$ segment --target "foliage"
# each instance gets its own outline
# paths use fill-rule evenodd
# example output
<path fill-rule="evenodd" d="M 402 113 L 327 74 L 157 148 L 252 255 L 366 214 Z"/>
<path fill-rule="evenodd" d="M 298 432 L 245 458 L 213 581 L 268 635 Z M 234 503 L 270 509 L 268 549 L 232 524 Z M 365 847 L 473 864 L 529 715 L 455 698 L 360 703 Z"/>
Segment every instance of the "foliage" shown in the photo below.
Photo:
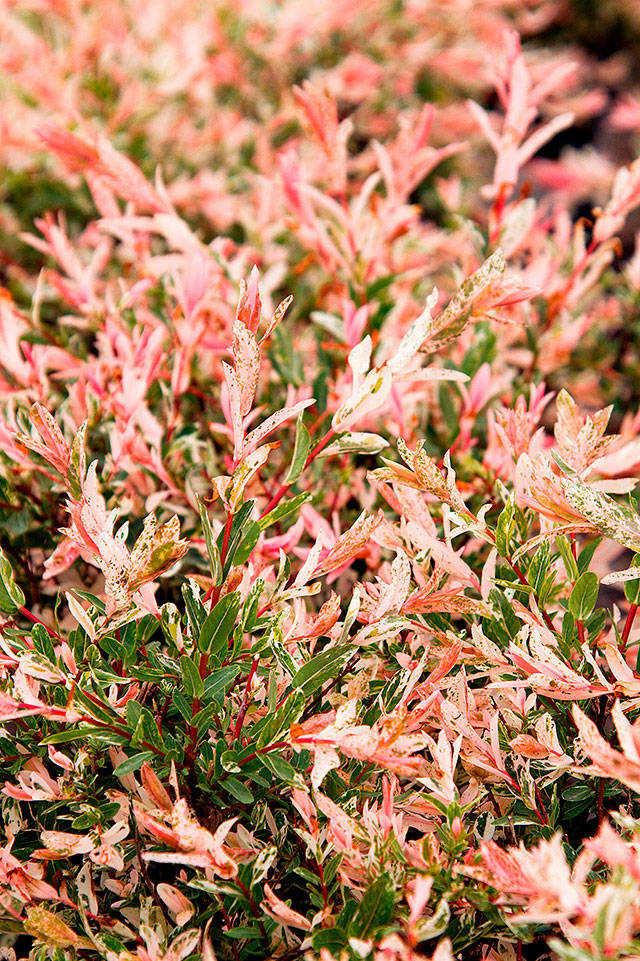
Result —
<path fill-rule="evenodd" d="M 2 3 L 4 125 L 2 138 L 0 343 L 0 755 L 4 828 L 0 861 L 0 938 L 9 957 L 57 961 L 250 961 L 261 958 L 394 961 L 543 958 L 591 961 L 640 957 L 640 520 L 634 491 L 640 477 L 640 245 L 632 236 L 640 200 L 640 111 L 630 57 L 596 63 L 586 51 L 536 42 L 567 32 L 571 6 L 554 0 L 298 3 L 108 0 L 100 2 Z M 597 120 L 630 149 L 627 159 L 561 138 Z M 625 46 L 639 35 L 637 9 L 621 1 L 607 5 Z"/>

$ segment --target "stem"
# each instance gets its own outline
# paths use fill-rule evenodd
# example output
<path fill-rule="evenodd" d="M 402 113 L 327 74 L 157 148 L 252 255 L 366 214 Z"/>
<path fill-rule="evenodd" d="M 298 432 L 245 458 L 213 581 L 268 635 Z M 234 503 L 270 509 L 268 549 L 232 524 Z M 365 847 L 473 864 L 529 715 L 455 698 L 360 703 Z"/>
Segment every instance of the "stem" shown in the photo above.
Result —
<path fill-rule="evenodd" d="M 257 920 L 257 924 L 261 934 L 261 937 L 265 946 L 269 947 L 269 940 L 262 919 L 262 914 L 259 909 L 254 897 L 249 889 L 240 879 L 236 877 L 235 882 L 238 887 L 242 892 L 249 904 L 252 913 Z"/>
<path fill-rule="evenodd" d="M 518 566 L 510 558 L 506 558 L 510 566 L 519 579 L 521 583 L 530 587 L 531 587 L 527 579 Z M 555 628 L 552 621 L 547 612 L 540 608 L 540 611 L 547 626 L 552 632 L 555 632 Z M 534 595 L 538 601 L 537 595 L 534 591 Z"/>
<path fill-rule="evenodd" d="M 308 455 L 302 470 L 306 469 L 328 444 L 335 434 L 334 428 L 330 428 L 327 434 L 318 443 Z M 264 517 L 274 509 L 291 486 L 291 484 L 284 483 L 280 487 L 261 514 L 260 517 Z"/>
<path fill-rule="evenodd" d="M 240 738 L 246 712 L 248 708 L 251 685 L 259 662 L 259 656 L 256 656 L 253 660 L 246 684 L 242 702 L 240 708 L 234 730 L 234 737 L 236 740 Z"/>
<path fill-rule="evenodd" d="M 600 826 L 604 819 L 604 794 L 605 778 L 599 778 L 597 797 L 597 812 L 598 826 Z"/>
<path fill-rule="evenodd" d="M 65 640 L 56 631 L 51 628 L 43 621 L 26 608 L 21 606 L 18 610 L 25 618 L 35 624 L 39 624 L 45 628 L 50 638 L 63 642 Z"/>
<path fill-rule="evenodd" d="M 221 567 L 224 568 L 230 537 L 233 520 L 233 514 L 230 509 L 227 513 L 223 537 L 223 542 L 221 547 L 220 556 Z M 219 599 L 222 585 L 213 585 L 206 593 L 204 597 L 204 603 L 211 598 L 211 608 L 215 607 Z"/>
<path fill-rule="evenodd" d="M 359 654 L 354 654 L 337 676 L 308 704 L 300 718 L 300 722 L 306 719 L 312 712 L 314 707 L 323 700 L 326 695 L 339 683 L 342 678 L 354 668 L 359 658 Z"/>
<path fill-rule="evenodd" d="M 635 618 L 638 609 L 638 605 L 632 603 L 629 608 L 620 642 L 619 649 L 621 653 L 625 652 L 629 637 Z"/>

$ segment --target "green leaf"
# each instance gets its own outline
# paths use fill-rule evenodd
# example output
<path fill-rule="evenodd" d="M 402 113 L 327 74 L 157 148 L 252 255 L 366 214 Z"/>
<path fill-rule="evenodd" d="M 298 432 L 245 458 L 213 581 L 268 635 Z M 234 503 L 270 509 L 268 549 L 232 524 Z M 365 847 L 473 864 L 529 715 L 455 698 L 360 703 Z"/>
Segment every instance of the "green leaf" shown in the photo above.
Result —
<path fill-rule="evenodd" d="M 131 745 L 135 747 L 144 747 L 146 742 L 163 751 L 166 749 L 158 726 L 153 715 L 149 709 L 143 706 L 141 710 L 138 722 L 131 738 Z"/>
<path fill-rule="evenodd" d="M 46 744 L 54 744 L 67 743 L 76 740 L 82 740 L 91 735 L 102 734 L 101 729 L 88 725 L 84 725 L 56 732 L 41 739 L 41 743 Z"/>
<path fill-rule="evenodd" d="M 256 545 L 261 533 L 261 528 L 258 522 L 251 520 L 245 524 L 242 532 L 242 536 L 238 545 L 233 554 L 228 553 L 229 567 L 242 565 L 247 561 Z"/>
<path fill-rule="evenodd" d="M 186 696 L 195 699 L 201 699 L 204 691 L 204 684 L 199 672 L 199 668 L 188 655 L 183 655 L 180 659 L 180 663 L 183 676 Z"/>
<path fill-rule="evenodd" d="M 153 759 L 154 755 L 153 752 L 145 751 L 136 754 L 130 757 L 115 768 L 114 772 L 115 776 L 120 777 L 133 772 L 141 768 L 142 764 Z"/>
<path fill-rule="evenodd" d="M 294 785 L 299 783 L 299 776 L 293 766 L 285 759 L 274 753 L 260 755 L 259 759 L 263 766 L 278 778 L 288 784 Z"/>
<path fill-rule="evenodd" d="M 198 646 L 201 651 L 215 655 L 219 654 L 226 649 L 229 638 L 235 626 L 240 606 L 240 595 L 237 591 L 224 596 L 207 616 L 202 626 L 198 641 Z"/>
<path fill-rule="evenodd" d="M 178 638 L 181 632 L 181 615 L 175 604 L 169 602 L 162 605 L 160 625 L 163 633 L 168 641 L 175 648 L 178 644 Z"/>
<path fill-rule="evenodd" d="M 570 541 L 565 535 L 556 535 L 555 540 L 556 546 L 563 559 L 564 565 L 568 576 L 572 581 L 578 579 L 579 572 L 576 560 L 573 555 Z"/>
<path fill-rule="evenodd" d="M 246 804 L 254 803 L 254 796 L 249 788 L 235 777 L 227 777 L 223 783 L 226 789 L 238 802 Z"/>
<path fill-rule="evenodd" d="M 80 499 L 82 492 L 82 483 L 85 478 L 81 476 L 84 460 L 83 456 L 84 450 L 84 443 L 87 424 L 85 420 L 76 434 L 71 449 L 71 455 L 67 474 L 67 478 L 71 495 L 76 500 Z M 86 472 L 86 463 L 84 467 Z"/>
<path fill-rule="evenodd" d="M 211 673 L 206 677 L 204 684 L 204 691 L 203 698 L 206 700 L 221 700 L 224 695 L 241 670 L 240 665 L 232 664 Z"/>
<path fill-rule="evenodd" d="M 300 690 L 307 697 L 323 685 L 325 681 L 334 677 L 338 671 L 354 653 L 353 647 L 349 644 L 330 648 L 313 657 L 298 670 L 291 681 L 291 688 Z"/>
<path fill-rule="evenodd" d="M 172 695 L 172 701 L 179 713 L 187 723 L 191 724 L 192 716 L 192 707 L 182 691 L 175 689 Z"/>
<path fill-rule="evenodd" d="M 624 594 L 627 601 L 632 604 L 636 605 L 640 604 L 640 569 L 639 572 L 639 578 L 634 580 L 626 581 L 624 584 Z M 636 554 L 632 559 L 628 567 L 640 566 L 640 554 Z"/>
<path fill-rule="evenodd" d="M 527 578 L 536 593 L 539 593 L 549 567 L 551 555 L 550 545 L 548 541 L 544 541 L 534 553 L 529 564 Z"/>
<path fill-rule="evenodd" d="M 283 636 L 281 628 L 276 624 L 272 624 L 267 637 L 264 642 L 265 647 L 271 651 L 278 664 L 293 678 L 298 670 L 295 662 L 283 642 Z"/>
<path fill-rule="evenodd" d="M 31 637 L 35 650 L 42 654 L 48 660 L 55 665 L 56 659 L 54 647 L 50 637 L 44 625 L 39 624 L 35 624 L 31 631 Z"/>
<path fill-rule="evenodd" d="M 287 516 L 297 511 L 302 505 L 310 500 L 312 496 L 310 492 L 304 492 L 281 503 L 269 513 L 262 518 L 258 522 L 260 530 L 264 530 L 273 524 Z"/>
<path fill-rule="evenodd" d="M 272 596 L 276 597 L 279 591 L 289 580 L 291 569 L 291 562 L 288 556 L 281 549 L 279 557 L 279 565 L 277 577 L 273 587 Z"/>
<path fill-rule="evenodd" d="M 577 562 L 578 572 L 582 573 L 588 569 L 594 554 L 596 550 L 602 541 L 602 537 L 595 537 L 583 547 L 579 554 Z"/>
<path fill-rule="evenodd" d="M 228 538 L 227 547 L 222 572 L 222 580 L 226 577 L 232 565 L 232 561 L 237 550 L 246 533 L 245 526 L 250 517 L 255 502 L 251 500 L 242 504 L 233 517 Z M 221 557 L 225 531 L 223 527 L 217 539 L 217 547 Z"/>
<path fill-rule="evenodd" d="M 585 572 L 580 576 L 576 582 L 569 599 L 569 610 L 577 621 L 583 621 L 590 615 L 594 608 L 598 597 L 599 584 L 597 576 L 592 572 Z"/>
<path fill-rule="evenodd" d="M 292 460 L 287 474 L 285 480 L 285 484 L 290 485 L 296 482 L 301 474 L 309 452 L 310 444 L 310 435 L 303 423 L 303 418 L 302 411 L 298 416 L 294 450 Z"/>
<path fill-rule="evenodd" d="M 15 581 L 12 568 L 3 551 L 0 548 L 0 612 L 7 614 L 14 614 L 20 607 L 24 607 L 25 603 L 25 597 L 22 591 Z"/>
<path fill-rule="evenodd" d="M 260 730 L 256 747 L 261 748 L 277 740 L 280 734 L 299 718 L 303 711 L 306 703 L 306 696 L 300 691 L 293 691 L 278 710 L 264 720 L 264 725 Z"/>
<path fill-rule="evenodd" d="M 252 926 L 240 926 L 233 928 L 227 928 L 224 933 L 226 937 L 245 940 L 257 940 L 262 936 L 259 928 Z"/>
<path fill-rule="evenodd" d="M 322 948 L 327 949 L 331 957 L 340 957 L 342 951 L 347 948 L 348 942 L 347 934 L 340 928 L 329 928 L 327 929 L 317 929 L 312 936 L 312 944 L 314 951 L 319 953 Z"/>
<path fill-rule="evenodd" d="M 259 578 L 255 582 L 245 600 L 243 607 L 241 619 L 242 633 L 251 633 L 255 625 L 257 618 L 257 613 L 259 601 L 264 589 L 265 583 L 263 579 Z"/>
<path fill-rule="evenodd" d="M 375 931 L 384 926 L 390 921 L 395 903 L 393 880 L 389 875 L 382 874 L 366 889 L 357 914 L 351 926 L 350 933 L 355 934 L 360 940 L 365 940 L 371 937 Z"/>
<path fill-rule="evenodd" d="M 212 530 L 205 503 L 198 497 L 198 504 L 205 542 L 209 558 L 212 577 L 215 585 L 220 585 L 222 582 L 222 567 L 219 550 Z"/>

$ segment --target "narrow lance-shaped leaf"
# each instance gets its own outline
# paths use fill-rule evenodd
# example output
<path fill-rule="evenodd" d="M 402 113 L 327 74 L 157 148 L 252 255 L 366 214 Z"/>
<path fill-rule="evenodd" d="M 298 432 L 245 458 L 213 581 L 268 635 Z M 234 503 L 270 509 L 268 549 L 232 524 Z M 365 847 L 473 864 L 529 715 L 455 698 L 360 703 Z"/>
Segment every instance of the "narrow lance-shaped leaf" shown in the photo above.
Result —
<path fill-rule="evenodd" d="M 472 318 L 474 302 L 487 287 L 501 277 L 505 269 L 505 262 L 503 252 L 498 248 L 481 266 L 480 268 L 464 281 L 445 309 L 433 320 L 427 343 L 430 350 L 440 347 L 455 339 L 461 333 Z"/>
<path fill-rule="evenodd" d="M 298 417 L 294 449 L 293 455 L 285 481 L 286 484 L 293 484 L 300 477 L 310 449 L 310 435 L 302 420 L 301 412 Z"/>

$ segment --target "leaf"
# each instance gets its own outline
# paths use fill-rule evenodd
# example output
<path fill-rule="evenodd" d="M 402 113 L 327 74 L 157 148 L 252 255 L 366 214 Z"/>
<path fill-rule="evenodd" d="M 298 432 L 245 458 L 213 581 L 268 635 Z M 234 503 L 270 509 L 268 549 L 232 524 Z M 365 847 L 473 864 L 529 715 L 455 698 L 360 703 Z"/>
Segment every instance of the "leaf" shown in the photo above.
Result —
<path fill-rule="evenodd" d="M 294 690 L 277 710 L 266 718 L 264 725 L 259 732 L 257 743 L 257 748 L 262 748 L 273 742 L 294 723 L 298 720 L 304 709 L 306 702 L 306 697 L 302 691 Z"/>
<path fill-rule="evenodd" d="M 496 541 L 496 547 L 500 556 L 507 558 L 510 556 L 510 546 L 511 538 L 515 523 L 514 516 L 515 505 L 513 495 L 511 495 L 499 517 L 497 523 L 495 535 Z"/>
<path fill-rule="evenodd" d="M 227 791 L 240 803 L 249 804 L 253 803 L 254 799 L 254 796 L 250 789 L 243 783 L 234 777 L 227 777 L 222 783 Z"/>
<path fill-rule="evenodd" d="M 14 614 L 17 610 L 25 605 L 25 597 L 21 589 L 15 582 L 12 568 L 4 553 L 0 547 L 0 612 L 8 614 Z"/>
<path fill-rule="evenodd" d="M 198 497 L 198 504 L 205 542 L 209 558 L 212 577 L 215 585 L 219 585 L 222 580 L 222 567 L 220 557 L 220 552 L 216 543 L 204 502 Z"/>
<path fill-rule="evenodd" d="M 327 574 L 353 559 L 368 542 L 375 529 L 379 526 L 383 519 L 382 512 L 370 516 L 364 510 L 351 527 L 340 536 L 317 569 L 315 573 Z"/>
<path fill-rule="evenodd" d="M 242 532 L 242 536 L 238 545 L 232 555 L 229 553 L 228 558 L 230 566 L 239 566 L 245 563 L 249 558 L 257 543 L 261 533 L 261 527 L 256 521 L 250 520 L 245 526 Z"/>
<path fill-rule="evenodd" d="M 338 957 L 342 956 L 342 951 L 347 948 L 348 940 L 346 933 L 340 928 L 319 929 L 315 930 L 312 936 L 312 944 L 314 951 L 319 953 L 323 948 L 328 952 L 330 957 Z"/>
<path fill-rule="evenodd" d="M 114 773 L 117 778 L 133 772 L 141 768 L 144 763 L 151 761 L 154 757 L 153 752 L 147 751 L 133 755 L 123 762 L 115 768 Z"/>
<path fill-rule="evenodd" d="M 590 615 L 594 608 L 597 600 L 599 587 L 598 579 L 594 572 L 586 572 L 580 576 L 576 582 L 569 599 L 569 611 L 577 621 L 583 621 Z"/>
<path fill-rule="evenodd" d="M 300 401 L 294 405 L 278 410 L 259 426 L 250 432 L 246 438 L 243 450 L 245 456 L 251 452 L 270 434 L 288 420 L 298 415 L 301 411 L 315 403 L 315 398 L 310 398 L 306 400 Z"/>
<path fill-rule="evenodd" d="M 563 535 L 557 534 L 555 538 L 556 546 L 563 559 L 564 564 L 568 577 L 575 581 L 578 578 L 579 572 L 576 560 L 573 555 L 569 539 Z"/>
<path fill-rule="evenodd" d="M 227 575 L 232 565 L 231 562 L 233 557 L 245 534 L 245 524 L 249 517 L 253 509 L 255 502 L 251 500 L 242 504 L 233 516 L 222 574 L 223 580 Z M 222 556 L 222 547 L 224 540 L 224 529 L 219 534 L 217 541 L 217 548 Z"/>
<path fill-rule="evenodd" d="M 131 745 L 135 747 L 144 747 L 146 742 L 165 752 L 165 747 L 161 733 L 153 715 L 148 708 L 141 706 L 140 715 L 131 739 Z"/>
<path fill-rule="evenodd" d="M 437 289 L 435 287 L 427 299 L 425 308 L 421 315 L 413 322 L 395 351 L 393 356 L 389 362 L 389 367 L 394 373 L 402 371 L 410 362 L 427 338 L 431 328 L 432 322 L 431 314 L 437 303 L 438 297 Z"/>
<path fill-rule="evenodd" d="M 640 604 L 640 555 L 636 554 L 633 558 L 631 567 L 635 566 L 638 568 L 637 573 L 637 579 L 625 583 L 624 588 L 625 599 L 631 604 Z"/>
<path fill-rule="evenodd" d="M 271 651 L 278 664 L 293 678 L 296 674 L 298 667 L 283 642 L 283 637 L 281 628 L 273 623 L 270 629 L 264 645 Z"/>
<path fill-rule="evenodd" d="M 291 680 L 291 687 L 300 691 L 307 697 L 318 689 L 328 680 L 334 677 L 337 672 L 353 654 L 353 647 L 349 645 L 332 647 L 313 657 L 300 668 Z"/>
<path fill-rule="evenodd" d="M 450 918 L 450 910 L 448 902 L 443 897 L 436 907 L 432 916 L 428 918 L 418 920 L 414 927 L 415 936 L 418 941 L 426 940 L 437 937 L 444 933 L 448 925 Z"/>
<path fill-rule="evenodd" d="M 86 420 L 78 430 L 75 436 L 71 449 L 67 477 L 70 493 L 74 499 L 79 500 L 82 493 L 82 482 L 86 474 L 86 461 L 84 447 L 87 424 Z"/>
<path fill-rule="evenodd" d="M 89 736 L 102 734 L 102 730 L 98 728 L 86 725 L 65 729 L 64 730 L 55 732 L 43 738 L 41 743 L 46 744 L 54 744 L 67 743 L 76 740 L 84 740 Z"/>
<path fill-rule="evenodd" d="M 463 282 L 457 292 L 442 312 L 433 320 L 427 341 L 429 350 L 441 347 L 458 337 L 472 318 L 475 299 L 491 284 L 501 277 L 505 269 L 504 253 L 498 248 L 481 266 L 481 267 Z"/>
<path fill-rule="evenodd" d="M 275 753 L 261 755 L 259 759 L 263 766 L 282 781 L 291 785 L 296 785 L 300 777 L 291 763 Z"/>
<path fill-rule="evenodd" d="M 310 436 L 309 432 L 303 423 L 302 414 L 301 412 L 298 417 L 294 450 L 293 455 L 288 472 L 285 478 L 285 484 L 290 485 L 296 482 L 300 476 L 304 467 L 309 452 L 310 444 Z"/>
<path fill-rule="evenodd" d="M 281 503 L 257 522 L 261 531 L 291 514 L 297 511 L 300 507 L 311 499 L 312 495 L 310 492 L 303 492 L 295 497 Z"/>
<path fill-rule="evenodd" d="M 369 371 L 363 382 L 332 416 L 332 427 L 336 432 L 345 431 L 355 422 L 379 409 L 386 402 L 392 387 L 392 371 L 386 366 Z"/>
<path fill-rule="evenodd" d="M 252 587 L 247 596 L 243 605 L 241 620 L 241 629 L 243 633 L 250 633 L 254 628 L 257 618 L 257 613 L 259 601 L 264 589 L 265 583 L 263 579 L 258 578 Z"/>
<path fill-rule="evenodd" d="M 31 633 L 31 639 L 34 645 L 34 649 L 44 656 L 48 661 L 55 664 L 56 659 L 55 650 L 51 639 L 44 625 L 40 624 L 34 624 Z"/>
<path fill-rule="evenodd" d="M 640 551 L 640 519 L 637 514 L 625 505 L 617 503 L 613 498 L 582 483 L 569 477 L 561 477 L 561 483 L 565 496 L 570 505 L 584 517 L 589 519 L 601 533 L 615 540 L 634 551 Z"/>
<path fill-rule="evenodd" d="M 390 875 L 382 874 L 366 889 L 356 916 L 350 928 L 350 934 L 354 934 L 361 940 L 365 940 L 373 936 L 374 932 L 385 926 L 390 921 L 395 904 L 394 885 Z"/>
<path fill-rule="evenodd" d="M 334 455 L 349 453 L 359 453 L 365 455 L 373 455 L 378 453 L 390 444 L 378 434 L 362 432 L 350 432 L 342 435 L 324 448 L 318 456 L 322 458 Z"/>
<path fill-rule="evenodd" d="M 198 647 L 203 652 L 216 655 L 222 652 L 226 647 L 229 638 L 235 626 L 239 611 L 241 598 L 237 591 L 223 596 L 206 618 L 202 626 L 198 641 Z"/>
<path fill-rule="evenodd" d="M 195 699 L 201 699 L 204 691 L 204 684 L 199 672 L 198 668 L 192 659 L 187 655 L 183 655 L 180 659 L 180 663 L 183 677 L 186 696 Z"/>
<path fill-rule="evenodd" d="M 189 624 L 192 638 L 197 638 L 200 634 L 201 629 L 207 615 L 206 610 L 202 602 L 200 588 L 194 579 L 188 579 L 186 583 L 182 585 L 182 595 L 185 602 L 187 617 Z"/>
<path fill-rule="evenodd" d="M 205 699 L 220 700 L 242 669 L 239 664 L 231 664 L 211 673 L 205 678 L 203 697 Z"/>

